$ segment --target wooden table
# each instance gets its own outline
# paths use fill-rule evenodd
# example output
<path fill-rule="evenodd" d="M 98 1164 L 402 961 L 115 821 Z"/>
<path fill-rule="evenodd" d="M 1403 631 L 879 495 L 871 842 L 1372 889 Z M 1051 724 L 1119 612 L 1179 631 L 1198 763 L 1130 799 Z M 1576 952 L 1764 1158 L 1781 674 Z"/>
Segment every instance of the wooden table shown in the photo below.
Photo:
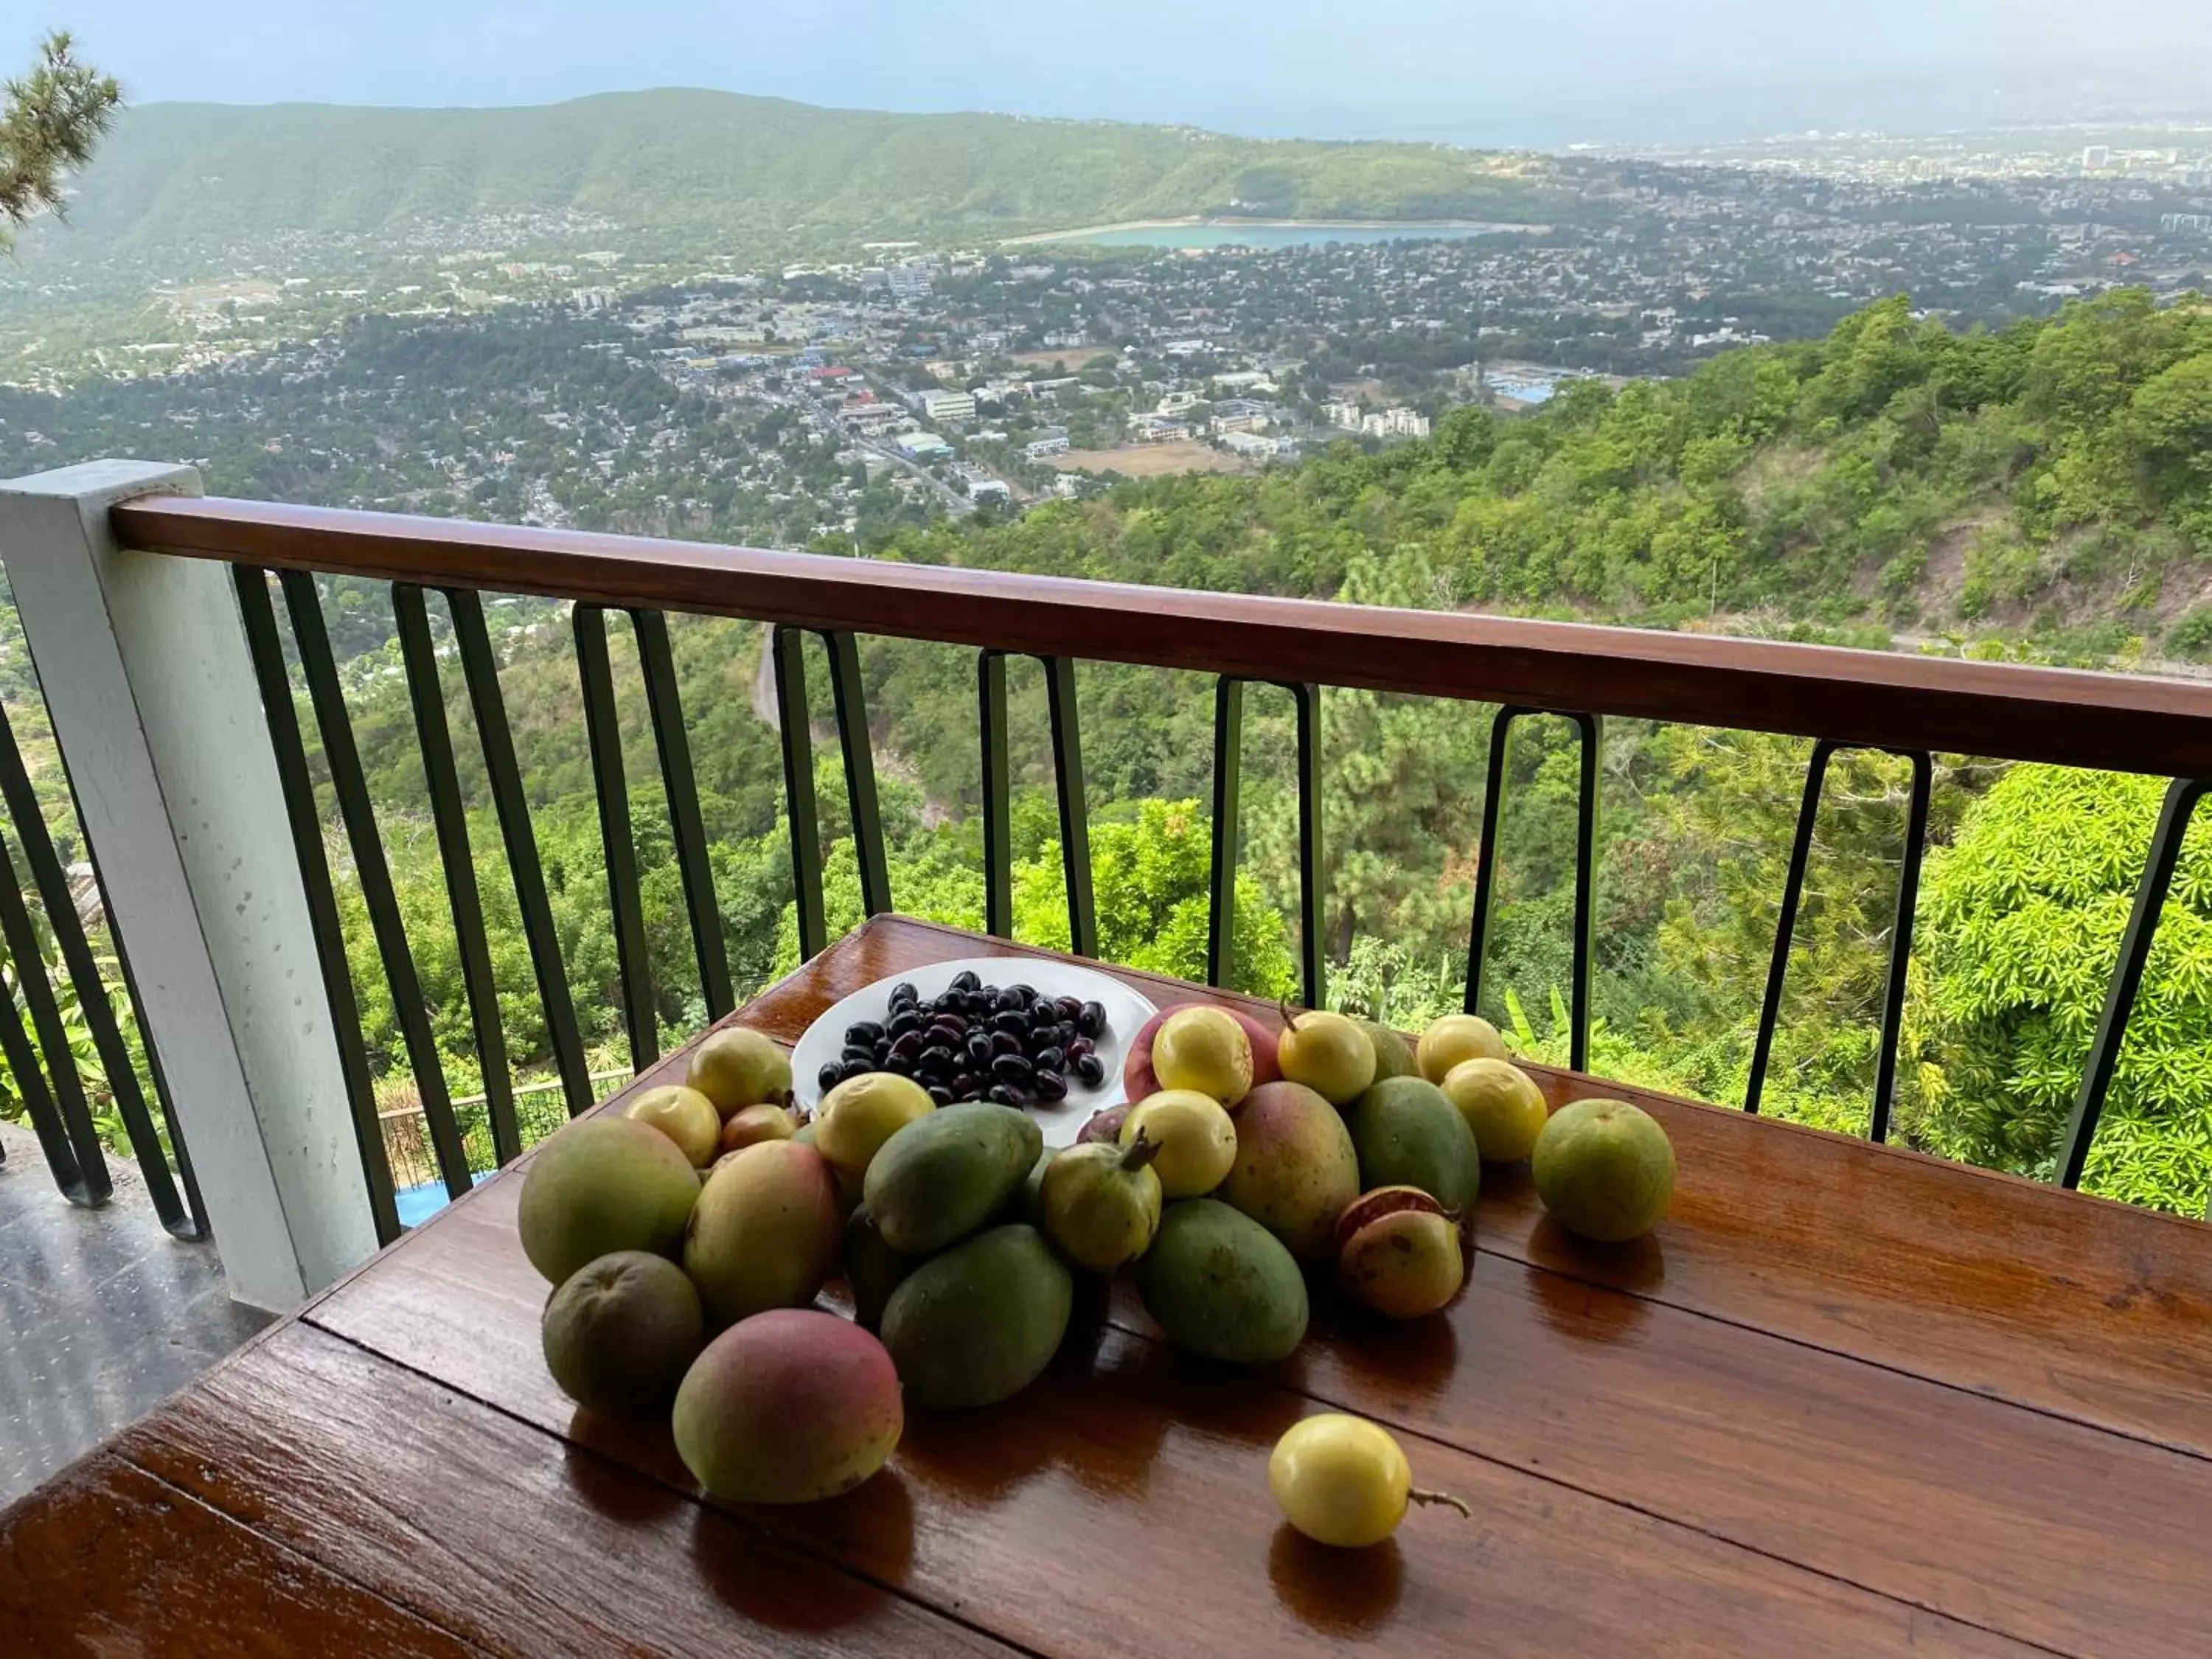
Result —
<path fill-rule="evenodd" d="M 1390 1327 L 1322 1305 L 1300 1354 L 1256 1374 L 1208 1367 L 1167 1348 L 1125 1287 L 1102 1297 L 1048 1375 L 1014 1403 L 978 1414 L 916 1414 L 889 1469 L 849 1496 L 808 1508 L 722 1509 L 701 1501 L 661 1428 L 587 1419 L 554 1389 L 537 1349 L 544 1287 L 517 1247 L 513 1175 L 489 1182 L 0 1517 L 0 1651 L 81 1655 L 394 1654 L 1301 1655 L 1367 1641 L 1392 1654 L 1572 1656 L 2191 1655 L 2212 1654 L 2212 1229 L 1880 1147 L 1618 1088 L 1656 1112 L 1675 1139 L 1683 1175 L 1674 1215 L 1650 1240 L 1618 1250 L 1578 1246 L 1543 1219 L 1523 1174 L 1486 1173 L 1470 1286 L 1445 1317 Z M 1264 1482 L 1267 1450 L 1286 1425 L 1327 1403 L 1362 1411 L 1397 1430 L 1423 1483 L 1463 1495 L 1475 1518 L 1418 1511 L 1389 1545 L 1349 1556 L 1309 1545 L 1280 1524 Z M 925 924 L 879 918 L 737 1016 L 788 1042 L 841 994 L 919 963 L 1015 948 Z M 1211 994 L 1130 974 L 1164 1004 Z M 1555 1100 L 1589 1085 L 1544 1073 Z M 678 1073 L 673 1055 L 638 1086 Z"/>

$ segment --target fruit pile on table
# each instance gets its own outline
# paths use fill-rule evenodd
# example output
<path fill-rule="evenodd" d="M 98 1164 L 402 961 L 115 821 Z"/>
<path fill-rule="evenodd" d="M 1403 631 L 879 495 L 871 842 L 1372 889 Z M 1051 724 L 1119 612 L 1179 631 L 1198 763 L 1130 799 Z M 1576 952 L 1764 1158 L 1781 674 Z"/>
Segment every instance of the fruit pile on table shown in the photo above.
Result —
<path fill-rule="evenodd" d="M 520 1243 L 554 1288 L 542 1319 L 544 1356 L 557 1385 L 589 1410 L 670 1414 L 678 1453 L 708 1493 L 736 1502 L 792 1503 L 823 1498 L 866 1481 L 896 1448 L 907 1410 L 989 1408 L 1015 1397 L 1042 1374 L 1067 1334 L 1078 1274 L 1129 1271 L 1146 1311 L 1175 1346 L 1215 1361 L 1265 1366 L 1289 1357 L 1306 1335 L 1312 1294 L 1343 1295 L 1395 1320 L 1434 1316 L 1462 1289 L 1482 1164 L 1531 1160 L 1537 1194 L 1562 1226 L 1595 1242 L 1623 1242 L 1655 1225 L 1672 1200 L 1675 1158 L 1657 1121 L 1626 1102 L 1582 1099 L 1553 1111 L 1486 1020 L 1449 1015 L 1418 1040 L 1338 1013 L 1285 1010 L 1285 1030 L 1209 1004 L 1158 1015 L 1131 1040 L 1122 1076 L 1130 1103 L 1092 1117 L 1075 1146 L 1048 1152 L 1029 1113 L 1004 1097 L 941 1102 L 951 1085 L 919 1069 L 920 1045 L 894 1070 L 860 1065 L 939 1017 L 895 991 L 893 1008 L 924 1015 L 902 1033 L 862 1032 L 811 1117 L 792 1107 L 789 1060 L 762 1034 L 738 1026 L 714 1033 L 695 1050 L 686 1084 L 645 1091 L 622 1115 L 567 1126 L 537 1152 L 520 1199 Z M 1356 1418 L 1323 1413 L 1292 1426 L 1270 1457 L 1267 1484 L 1291 1523 L 1323 1543 L 1358 1547 L 1389 1535 L 1413 1501 L 1456 1501 L 1415 1491 L 1405 1455 L 1385 1431 Z M 981 1030 L 1000 1012 L 1025 1059 L 1080 1019 L 977 986 Z M 852 1318 L 814 1305 L 842 1272 Z"/>

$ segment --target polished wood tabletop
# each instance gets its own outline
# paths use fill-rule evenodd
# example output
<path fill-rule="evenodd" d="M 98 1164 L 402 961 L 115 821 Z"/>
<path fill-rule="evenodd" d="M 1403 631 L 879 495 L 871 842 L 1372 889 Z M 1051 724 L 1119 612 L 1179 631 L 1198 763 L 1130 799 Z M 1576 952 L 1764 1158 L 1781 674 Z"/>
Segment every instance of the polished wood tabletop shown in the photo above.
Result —
<path fill-rule="evenodd" d="M 1647 1240 L 1610 1249 L 1579 1244 L 1544 1219 L 1523 1172 L 1486 1171 L 1468 1288 L 1443 1316 L 1393 1326 L 1319 1300 L 1312 1334 L 1287 1363 L 1249 1372 L 1202 1364 L 1167 1346 L 1125 1285 L 1099 1293 L 1047 1375 L 1012 1402 L 976 1413 L 914 1414 L 887 1469 L 842 1498 L 789 1509 L 709 1504 L 678 1462 L 665 1425 L 614 1423 L 574 1411 L 544 1371 L 536 1331 L 545 1289 L 518 1248 L 515 1175 L 490 1180 L 0 1517 L 0 1652 L 83 1655 L 507 1654 L 1294 1656 L 1369 1644 L 1393 1655 L 1654 1656 L 2108 1655 L 2125 1659 L 2212 1654 L 2212 1228 L 1834 1136 L 1610 1085 L 1662 1119 L 1682 1171 L 1674 1214 Z M 1281 1523 L 1266 1486 L 1267 1450 L 1291 1422 L 1332 1407 L 1380 1419 L 1406 1444 L 1419 1484 L 1456 1492 L 1474 1514 L 1418 1510 L 1385 1546 L 1354 1553 L 1310 1546 Z M 788 1042 L 841 995 L 919 963 L 1019 948 L 899 918 L 878 918 L 734 1017 Z M 1123 975 L 1161 1004 L 1217 994 L 1133 973 Z M 1553 1103 L 1593 1091 L 1590 1080 L 1539 1071 Z M 636 1086 L 681 1074 L 673 1054 Z"/>

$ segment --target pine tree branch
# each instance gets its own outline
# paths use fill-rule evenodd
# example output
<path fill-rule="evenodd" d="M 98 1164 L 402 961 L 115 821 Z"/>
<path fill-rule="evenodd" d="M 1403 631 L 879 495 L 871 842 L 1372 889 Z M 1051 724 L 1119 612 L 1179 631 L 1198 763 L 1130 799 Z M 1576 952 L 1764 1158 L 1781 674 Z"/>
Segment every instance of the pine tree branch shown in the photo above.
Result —
<path fill-rule="evenodd" d="M 43 42 L 40 62 L 27 76 L 8 80 L 0 89 L 0 251 L 12 246 L 12 233 L 43 210 L 62 214 L 65 177 L 88 162 L 99 139 L 107 131 L 123 100 L 118 82 L 74 58 L 70 36 L 58 31 Z"/>

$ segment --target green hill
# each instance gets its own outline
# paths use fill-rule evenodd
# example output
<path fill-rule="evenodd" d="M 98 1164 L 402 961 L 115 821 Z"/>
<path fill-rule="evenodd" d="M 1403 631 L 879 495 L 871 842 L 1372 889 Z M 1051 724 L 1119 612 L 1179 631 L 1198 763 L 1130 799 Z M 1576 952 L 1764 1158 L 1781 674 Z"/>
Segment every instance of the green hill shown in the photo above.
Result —
<path fill-rule="evenodd" d="M 129 111 L 78 185 L 70 238 L 43 237 L 36 252 L 184 257 L 302 233 L 376 236 L 478 216 L 580 215 L 620 232 L 638 252 L 805 252 L 866 240 L 1000 235 L 1130 218 L 1230 210 L 1284 216 L 1470 217 L 1538 222 L 1569 210 L 1571 198 L 1522 173 L 1522 165 L 1443 146 L 1246 140 L 1190 129 L 978 114 L 916 115 L 838 110 L 707 90 L 661 90 L 592 97 L 553 106 L 487 110 L 163 104 Z"/>

